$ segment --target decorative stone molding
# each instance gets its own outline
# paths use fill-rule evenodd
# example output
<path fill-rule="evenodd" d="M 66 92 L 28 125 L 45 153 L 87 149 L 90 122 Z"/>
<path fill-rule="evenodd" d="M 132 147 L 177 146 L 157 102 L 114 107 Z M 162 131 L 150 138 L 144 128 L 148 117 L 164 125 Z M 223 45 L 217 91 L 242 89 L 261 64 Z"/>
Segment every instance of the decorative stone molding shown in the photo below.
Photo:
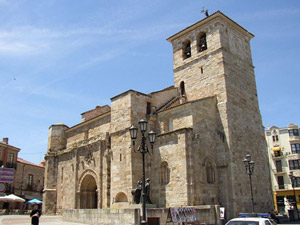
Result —
<path fill-rule="evenodd" d="M 94 159 L 93 154 L 91 149 L 88 149 L 86 153 L 85 159 L 84 157 L 86 163 L 89 165 L 91 164 Z"/>

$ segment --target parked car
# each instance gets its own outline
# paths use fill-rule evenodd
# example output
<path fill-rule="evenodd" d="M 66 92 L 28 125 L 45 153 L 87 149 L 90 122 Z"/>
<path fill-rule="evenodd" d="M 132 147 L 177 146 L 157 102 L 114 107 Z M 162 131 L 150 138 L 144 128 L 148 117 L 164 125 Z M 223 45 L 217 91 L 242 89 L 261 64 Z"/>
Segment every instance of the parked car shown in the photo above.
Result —
<path fill-rule="evenodd" d="M 277 223 L 273 220 L 269 218 L 253 217 L 238 217 L 240 218 L 235 218 L 227 222 L 226 225 L 277 225 Z"/>

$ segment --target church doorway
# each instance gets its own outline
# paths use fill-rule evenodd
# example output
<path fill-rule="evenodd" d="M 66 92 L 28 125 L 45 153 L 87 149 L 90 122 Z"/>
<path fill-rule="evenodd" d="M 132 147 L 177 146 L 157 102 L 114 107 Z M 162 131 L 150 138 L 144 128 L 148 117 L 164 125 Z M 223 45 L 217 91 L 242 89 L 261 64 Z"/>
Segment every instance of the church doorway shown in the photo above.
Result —
<path fill-rule="evenodd" d="M 80 208 L 83 209 L 90 209 L 97 208 L 98 198 L 96 181 L 92 175 L 88 174 L 83 179 L 81 183 L 80 192 Z"/>

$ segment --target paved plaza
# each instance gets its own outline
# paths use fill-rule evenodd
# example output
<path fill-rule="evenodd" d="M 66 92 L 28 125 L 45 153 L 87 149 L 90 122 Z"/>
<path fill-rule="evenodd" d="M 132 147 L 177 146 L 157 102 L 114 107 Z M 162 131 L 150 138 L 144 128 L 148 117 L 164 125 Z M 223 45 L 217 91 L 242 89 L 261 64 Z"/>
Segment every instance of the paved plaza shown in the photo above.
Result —
<path fill-rule="evenodd" d="M 0 225 L 30 225 L 31 223 L 31 218 L 28 216 L 30 215 L 4 215 L 0 216 Z M 42 215 L 40 219 L 40 225 L 87 225 L 82 223 L 78 223 L 66 222 L 62 221 L 62 217 L 60 216 L 44 216 Z"/>
<path fill-rule="evenodd" d="M 29 216 L 30 215 L 3 215 L 1 216 L 0 217 L 0 225 L 26 225 L 26 224 L 30 225 L 31 220 Z M 41 216 L 39 225 L 85 225 L 87 224 L 80 223 L 66 222 L 62 221 L 62 216 Z M 281 225 L 290 224 L 296 224 L 300 225 L 300 220 L 296 221 L 291 221 L 293 222 L 287 221 L 283 221 L 282 220 Z"/>

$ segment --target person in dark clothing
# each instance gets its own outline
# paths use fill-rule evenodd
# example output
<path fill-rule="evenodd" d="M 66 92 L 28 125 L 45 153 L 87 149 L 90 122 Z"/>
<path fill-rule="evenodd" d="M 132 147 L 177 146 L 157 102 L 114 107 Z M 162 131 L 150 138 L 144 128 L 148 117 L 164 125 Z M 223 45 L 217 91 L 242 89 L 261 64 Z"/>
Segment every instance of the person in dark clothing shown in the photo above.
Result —
<path fill-rule="evenodd" d="M 38 208 L 38 205 L 34 205 L 34 207 L 31 213 L 30 212 L 31 221 L 31 225 L 39 225 L 39 217 L 41 216 L 41 212 Z"/>

